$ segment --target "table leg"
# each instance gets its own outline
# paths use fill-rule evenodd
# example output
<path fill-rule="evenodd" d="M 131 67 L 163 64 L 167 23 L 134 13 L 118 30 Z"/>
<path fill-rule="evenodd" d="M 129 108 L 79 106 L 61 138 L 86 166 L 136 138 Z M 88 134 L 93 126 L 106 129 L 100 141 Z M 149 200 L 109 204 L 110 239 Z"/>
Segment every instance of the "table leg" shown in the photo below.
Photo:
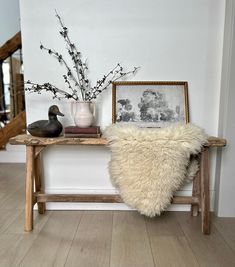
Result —
<path fill-rule="evenodd" d="M 35 161 L 35 186 L 36 192 L 43 192 L 42 179 L 42 166 L 41 159 L 41 155 L 40 153 L 36 156 Z M 37 203 L 38 207 L 38 210 L 39 214 L 44 214 L 46 209 L 45 208 L 45 203 L 39 202 Z"/>
<path fill-rule="evenodd" d="M 33 228 L 33 185 L 34 165 L 34 146 L 26 146 L 26 182 L 25 209 L 25 231 L 31 231 Z"/>
<path fill-rule="evenodd" d="M 209 184 L 209 148 L 207 147 L 202 151 L 201 158 L 201 221 L 202 233 L 205 234 L 210 234 L 210 203 Z"/>
<path fill-rule="evenodd" d="M 199 170 L 194 179 L 193 182 L 192 196 L 195 197 L 200 197 L 200 190 L 201 174 L 201 166 L 199 166 Z M 199 204 L 191 204 L 191 216 L 198 216 L 199 212 Z"/>

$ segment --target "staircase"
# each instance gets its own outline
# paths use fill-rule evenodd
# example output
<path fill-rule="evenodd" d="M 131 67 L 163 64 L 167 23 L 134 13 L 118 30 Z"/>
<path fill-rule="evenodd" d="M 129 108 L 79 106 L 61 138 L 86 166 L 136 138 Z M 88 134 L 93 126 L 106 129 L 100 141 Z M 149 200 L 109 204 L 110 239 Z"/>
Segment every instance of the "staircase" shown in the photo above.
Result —
<path fill-rule="evenodd" d="M 21 48 L 22 44 L 21 39 L 21 32 L 19 32 L 15 35 L 1 46 L 0 49 L 0 61 L 3 61 L 9 57 L 16 51 Z"/>
<path fill-rule="evenodd" d="M 4 127 L 0 127 L 0 149 L 6 149 L 8 141 L 10 138 L 22 133 L 25 132 L 26 126 L 26 115 L 24 109 L 24 88 L 23 75 L 19 71 L 22 63 L 21 52 L 19 58 L 21 59 L 16 59 L 13 55 L 19 48 L 20 50 L 22 45 L 21 40 L 21 32 L 19 32 L 0 47 L 0 114 L 5 117 L 1 124 Z M 4 78 L 3 65 L 9 62 L 10 74 L 10 81 L 8 85 L 4 84 Z M 7 87 L 10 93 L 10 109 L 7 108 L 6 103 L 6 97 L 5 92 Z M 8 151 L 2 151 L 0 154 L 0 162 L 7 162 L 6 157 Z M 17 161 L 20 162 L 19 158 Z"/>
<path fill-rule="evenodd" d="M 10 138 L 22 133 L 24 133 L 26 128 L 26 115 L 25 111 L 24 111 L 20 113 L 14 118 L 8 124 L 2 128 L 0 128 L 0 147 L 4 147 L 8 142 Z"/>

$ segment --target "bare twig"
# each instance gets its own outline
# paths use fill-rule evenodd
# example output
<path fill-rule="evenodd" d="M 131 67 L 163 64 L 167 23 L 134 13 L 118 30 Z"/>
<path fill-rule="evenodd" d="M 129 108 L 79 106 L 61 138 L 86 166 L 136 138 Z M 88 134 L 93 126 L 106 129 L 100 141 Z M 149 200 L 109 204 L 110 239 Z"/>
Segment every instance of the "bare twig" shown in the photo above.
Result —
<path fill-rule="evenodd" d="M 32 92 L 36 92 L 39 94 L 41 94 L 41 91 L 49 91 L 53 93 L 53 98 L 56 98 L 60 100 L 60 99 L 63 95 L 64 98 L 71 99 L 71 98 L 77 101 L 78 100 L 79 100 L 78 96 L 75 94 L 70 94 L 65 91 L 60 89 L 53 85 L 49 83 L 40 84 L 34 83 L 28 80 L 26 83 L 27 84 L 31 86 L 31 87 L 24 89 L 27 91 Z"/>
<path fill-rule="evenodd" d="M 73 63 L 73 67 L 76 71 L 76 76 L 72 69 L 61 54 L 56 51 L 56 50 L 48 48 L 41 44 L 40 48 L 56 58 L 58 62 L 65 66 L 67 73 L 63 75 L 64 81 L 71 93 L 64 91 L 49 83 L 39 84 L 28 81 L 27 84 L 31 87 L 26 88 L 27 91 L 34 92 L 41 94 L 42 91 L 48 91 L 52 92 L 54 98 L 60 99 L 65 98 L 69 99 L 80 100 L 80 96 L 82 101 L 90 101 L 93 99 L 97 98 L 97 96 L 111 85 L 111 83 L 130 74 L 135 74 L 139 67 L 134 67 L 134 70 L 125 72 L 119 62 L 111 71 L 110 71 L 100 79 L 96 83 L 94 87 L 91 86 L 88 78 L 87 77 L 87 72 L 88 68 L 87 63 L 82 61 L 81 53 L 76 46 L 71 40 L 68 34 L 68 28 L 64 24 L 59 14 L 55 10 L 56 16 L 62 29 L 59 32 L 65 41 L 67 50 L 71 58 Z M 69 82 L 73 80 L 73 85 Z"/>

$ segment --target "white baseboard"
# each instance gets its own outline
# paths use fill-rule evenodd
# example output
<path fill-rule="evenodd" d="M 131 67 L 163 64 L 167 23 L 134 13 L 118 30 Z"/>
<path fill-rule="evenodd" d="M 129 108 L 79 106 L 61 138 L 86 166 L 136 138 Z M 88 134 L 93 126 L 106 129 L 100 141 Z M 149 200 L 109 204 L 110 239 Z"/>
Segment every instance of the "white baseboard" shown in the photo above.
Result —
<path fill-rule="evenodd" d="M 25 163 L 26 161 L 26 159 L 25 146 L 19 145 L 15 145 L 15 146 L 7 144 L 6 149 L 7 150 L 4 150 L 0 151 L 0 163 Z"/>
<path fill-rule="evenodd" d="M 21 152 L 13 152 L 5 151 L 1 151 L 0 154 L 0 163 L 24 163 L 26 162 L 26 158 L 25 153 Z"/>
<path fill-rule="evenodd" d="M 119 203 L 47 203 L 46 206 L 47 210 L 115 210 L 119 211 L 124 210 L 133 210 L 125 204 Z M 190 211 L 190 205 L 180 205 L 176 204 L 178 205 L 172 205 L 166 210 L 171 211 Z M 37 209 L 36 207 L 35 205 L 35 209 Z"/>

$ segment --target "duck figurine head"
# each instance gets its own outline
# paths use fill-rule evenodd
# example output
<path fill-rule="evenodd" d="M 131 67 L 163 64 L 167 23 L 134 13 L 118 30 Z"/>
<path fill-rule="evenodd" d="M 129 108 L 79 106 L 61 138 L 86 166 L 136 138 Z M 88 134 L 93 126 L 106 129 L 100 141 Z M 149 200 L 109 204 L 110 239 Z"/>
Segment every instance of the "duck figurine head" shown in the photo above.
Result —
<path fill-rule="evenodd" d="M 61 113 L 57 105 L 51 105 L 48 111 L 48 120 L 40 120 L 36 121 L 31 124 L 28 125 L 27 129 L 30 134 L 34 136 L 41 137 L 58 137 L 61 133 L 63 129 L 63 128 L 62 124 L 58 121 L 57 116 L 63 116 L 65 115 Z"/>

